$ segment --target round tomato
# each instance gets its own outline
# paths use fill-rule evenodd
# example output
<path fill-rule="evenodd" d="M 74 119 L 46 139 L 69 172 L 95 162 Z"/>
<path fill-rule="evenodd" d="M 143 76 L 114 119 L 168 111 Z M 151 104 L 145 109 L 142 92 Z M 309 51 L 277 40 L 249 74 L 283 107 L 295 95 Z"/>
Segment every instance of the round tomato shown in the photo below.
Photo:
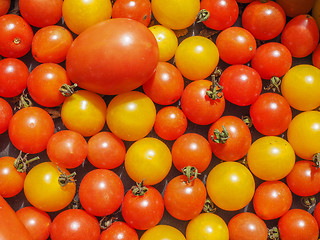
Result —
<path fill-rule="evenodd" d="M 297 0 L 276 0 L 276 1 L 283 9 L 288 17 L 295 17 L 302 14 L 307 14 L 312 8 L 315 1 L 316 0 L 307 0 L 303 1 Z"/>
<path fill-rule="evenodd" d="M 100 238 L 99 240 L 120 240 L 122 239 L 139 240 L 137 232 L 127 224 L 125 222 L 117 221 L 115 222 L 113 222 L 110 227 L 109 227 L 101 233 Z"/>
<path fill-rule="evenodd" d="M 10 7 L 11 1 L 12 0 L 4 0 L 0 2 L 0 16 L 5 15 L 8 11 Z"/>
<path fill-rule="evenodd" d="M 175 56 L 175 63 L 177 67 L 181 72 L 183 76 L 190 80 L 199 80 L 207 78 L 215 69 L 219 61 L 219 54 L 218 49 L 214 43 L 210 40 L 204 37 L 200 36 L 192 36 L 183 40 L 179 45 L 176 51 Z"/>
<path fill-rule="evenodd" d="M 287 141 L 282 138 L 275 136 L 266 136 L 258 139 L 252 144 L 248 151 L 247 158 L 248 165 L 252 173 L 257 177 L 263 180 L 270 181 L 280 180 L 288 175 L 292 169 L 294 165 L 295 161 L 295 155 L 294 151 L 292 147 Z"/>
<path fill-rule="evenodd" d="M 312 15 L 316 21 L 319 29 L 320 25 L 320 2 L 319 0 L 315 0 L 314 4 L 312 8 Z"/>
<path fill-rule="evenodd" d="M 215 166 L 210 172 L 207 179 L 206 185 L 208 194 L 212 201 L 216 205 L 220 208 L 227 211 L 233 211 L 241 209 L 245 207 L 251 200 L 254 194 L 255 188 L 255 182 L 253 177 L 251 173 L 245 166 L 240 163 L 236 162 L 224 162 Z"/>
<path fill-rule="evenodd" d="M 318 68 L 319 70 L 320 68 L 320 43 L 313 52 L 312 55 L 312 65 Z"/>
<path fill-rule="evenodd" d="M 156 115 L 156 109 L 154 104 L 150 98 L 146 95 L 140 92 L 136 91 L 128 91 L 130 92 L 123 93 L 116 96 L 112 99 L 108 106 L 106 116 L 106 121 L 110 131 L 120 138 L 127 141 L 135 141 L 144 137 L 151 131 L 155 121 Z"/>
<path fill-rule="evenodd" d="M 140 239 L 141 240 L 186 240 L 183 234 L 177 229 L 171 226 L 167 225 L 158 225 L 152 228 L 151 228 L 144 232 Z"/>
<path fill-rule="evenodd" d="M 316 220 L 318 224 L 318 228 L 320 225 L 320 204 L 318 203 L 315 208 L 313 214 L 313 215 Z"/>
<path fill-rule="evenodd" d="M 13 112 L 11 107 L 9 103 L 5 100 L 1 98 L 0 99 L 0 114 L 1 118 L 0 123 L 0 134 L 1 134 L 7 131 L 9 126 L 10 121 L 13 115 Z"/>
<path fill-rule="evenodd" d="M 172 158 L 171 153 L 169 149 L 166 144 L 159 140 L 155 138 L 148 137 L 139 140 L 133 143 L 129 148 L 125 157 L 125 168 L 128 174 L 133 181 L 138 182 L 142 182 L 146 185 L 152 185 L 156 184 L 160 182 L 166 177 L 170 170 L 172 163 Z"/>
<path fill-rule="evenodd" d="M 74 41 L 69 50 L 66 59 L 66 68 L 71 81 L 77 83 L 79 86 L 88 90 L 103 94 L 113 95 L 133 90 L 148 81 L 154 72 L 158 63 L 159 55 L 158 45 L 154 36 L 148 28 L 142 24 L 134 20 L 122 18 L 116 18 L 97 24 L 78 36 Z M 73 4 L 71 9 L 77 9 Z"/>
<path fill-rule="evenodd" d="M 24 184 L 24 192 L 27 199 L 33 206 L 43 211 L 48 212 L 53 212 L 58 211 L 68 206 L 71 202 L 75 194 L 76 186 L 73 179 L 70 174 L 66 169 L 62 168 L 58 168 L 54 163 L 50 162 L 43 162 L 33 167 L 28 173 L 25 179 Z M 64 177 L 64 179 L 60 178 Z"/>

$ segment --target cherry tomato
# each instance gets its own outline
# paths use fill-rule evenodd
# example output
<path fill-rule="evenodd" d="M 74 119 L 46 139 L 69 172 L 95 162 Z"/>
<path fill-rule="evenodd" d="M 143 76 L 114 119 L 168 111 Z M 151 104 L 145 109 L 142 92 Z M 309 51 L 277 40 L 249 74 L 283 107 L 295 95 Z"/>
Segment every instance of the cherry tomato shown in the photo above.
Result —
<path fill-rule="evenodd" d="M 153 102 L 163 105 L 169 105 L 174 103 L 179 100 L 182 94 L 184 87 L 184 80 L 179 70 L 173 65 L 169 63 L 165 62 L 159 62 L 156 68 L 155 74 L 143 85 L 143 89 L 146 95 L 151 98 Z"/>
<path fill-rule="evenodd" d="M 46 149 L 47 144 L 50 138 L 54 133 L 54 123 L 52 119 L 48 113 L 44 110 L 38 107 L 28 107 L 20 110 L 14 114 L 10 122 L 8 131 L 10 140 L 15 147 L 23 152 L 32 154 L 39 153 Z"/>
<path fill-rule="evenodd" d="M 257 46 L 254 36 L 250 32 L 243 28 L 239 27 L 231 27 L 222 31 L 218 36 L 216 40 L 216 44 L 219 51 L 220 57 L 223 61 L 227 63 L 232 65 L 237 64 L 244 64 L 248 62 L 252 59 L 255 54 Z"/>
<path fill-rule="evenodd" d="M 206 184 L 208 194 L 211 199 L 215 205 L 224 210 L 229 211 L 233 211 L 241 209 L 245 207 L 251 200 L 254 194 L 255 188 L 255 184 L 254 179 L 251 173 L 245 166 L 240 163 L 236 162 L 224 162 L 215 166 L 209 173 Z"/>
<path fill-rule="evenodd" d="M 0 99 L 0 114 L 1 118 L 0 123 L 0 134 L 1 134 L 7 131 L 9 126 L 10 121 L 13 115 L 13 112 L 11 107 L 9 103 L 5 100 L 1 98 Z"/>
<path fill-rule="evenodd" d="M 288 140 L 295 152 L 300 158 L 307 160 L 312 160 L 314 155 L 315 154 L 320 152 L 320 141 L 319 143 L 320 135 L 320 112 L 316 111 L 307 111 L 301 113 L 294 117 L 288 128 L 287 135 Z"/>
<path fill-rule="evenodd" d="M 112 18 L 129 18 L 138 21 L 142 23 L 146 26 L 148 26 L 151 20 L 151 4 L 149 0 L 118 0 L 113 4 L 112 11 Z"/>
<path fill-rule="evenodd" d="M 8 11 L 10 7 L 11 1 L 12 0 L 4 0 L 0 2 L 0 16 L 7 14 Z"/>
<path fill-rule="evenodd" d="M 280 180 L 288 175 L 292 169 L 294 165 L 295 161 L 295 154 L 293 149 L 289 143 L 285 139 L 275 136 L 266 136 L 258 139 L 251 145 L 247 154 L 247 159 L 248 165 L 252 173 L 257 177 L 263 180 L 270 181 Z"/>
<path fill-rule="evenodd" d="M 307 14 L 312 8 L 315 1 L 316 0 L 308 0 L 304 1 L 296 0 L 276 0 L 276 1 L 283 9 L 288 17 L 295 17 L 302 14 Z"/>
<path fill-rule="evenodd" d="M 146 95 L 140 92 L 136 91 L 128 91 L 130 92 L 123 93 L 116 96 L 112 99 L 108 106 L 106 116 L 106 121 L 110 131 L 120 138 L 127 141 L 135 141 L 144 137 L 151 131 L 155 121 L 156 115 L 156 109 L 154 104 L 150 98 Z"/>
<path fill-rule="evenodd" d="M 186 240 L 183 234 L 177 229 L 171 226 L 167 225 L 158 225 L 152 228 L 151 228 L 144 232 L 140 239 L 141 240 Z"/>
<path fill-rule="evenodd" d="M 320 82 L 316 80 L 320 78 L 320 70 L 314 66 L 305 64 L 301 64 L 293 67 L 285 74 L 282 80 L 281 89 L 282 94 L 286 99 L 291 106 L 296 109 L 302 111 L 306 111 L 314 109 L 320 105 Z"/>
<path fill-rule="evenodd" d="M 171 153 L 169 149 L 166 144 L 159 140 L 155 138 L 148 137 L 139 140 L 133 143 L 129 148 L 126 155 L 125 160 L 125 168 L 128 174 L 133 181 L 138 182 L 142 182 L 146 185 L 152 185 L 156 184 L 160 182 L 166 177 L 170 170 L 172 163 L 172 158 Z"/>
<path fill-rule="evenodd" d="M 312 64 L 316 67 L 320 69 L 320 43 L 313 52 L 312 55 Z"/>
<path fill-rule="evenodd" d="M 64 124 L 69 130 L 75 131 L 86 137 L 94 135 L 101 131 L 105 124 L 107 107 L 102 97 L 95 93 L 84 90 L 80 90 L 65 99 L 62 106 L 61 111 L 61 117 Z"/>
<path fill-rule="evenodd" d="M 97 216 L 102 216 L 109 215 L 116 211 L 121 205 L 124 194 L 124 187 L 120 177 L 113 172 L 109 170 L 105 169 L 96 169 L 87 173 L 82 180 L 80 184 L 79 191 L 79 196 L 80 202 L 84 209 L 90 214 Z"/>
<path fill-rule="evenodd" d="M 63 62 L 66 58 L 67 52 L 73 42 L 73 38 L 70 32 L 66 28 L 56 25 L 44 27 L 38 30 L 35 34 L 32 41 L 32 54 L 35 60 L 42 63 L 59 63 Z"/>
<path fill-rule="evenodd" d="M 199 80 L 207 78 L 213 72 L 217 65 L 219 61 L 219 54 L 218 49 L 214 43 L 210 40 L 204 37 L 200 36 L 192 36 L 183 40 L 179 45 L 176 51 L 175 56 L 175 63 L 177 67 L 181 72 L 184 77 L 190 80 Z"/>
<path fill-rule="evenodd" d="M 243 12 L 242 17 L 242 24 L 244 28 L 251 32 L 253 36 L 257 39 L 262 40 L 269 40 L 274 38 L 278 36 L 282 31 L 286 23 L 286 16 L 284 11 L 281 6 L 277 3 L 273 1 L 254 1 L 247 6 Z"/>
<path fill-rule="evenodd" d="M 99 240 L 118 240 L 122 239 L 139 240 L 137 232 L 127 224 L 125 222 L 117 221 L 115 222 L 113 222 L 110 227 L 109 227 L 101 233 Z"/>
<path fill-rule="evenodd" d="M 95 0 L 91 1 L 83 0 L 63 0 L 62 11 L 63 18 L 66 24 L 71 31 L 77 34 L 79 34 L 91 26 L 111 18 L 112 10 L 111 0 Z"/>
<path fill-rule="evenodd" d="M 58 167 L 54 163 L 50 162 L 43 162 L 33 167 L 28 173 L 25 179 L 24 184 L 24 192 L 27 199 L 33 206 L 43 211 L 49 212 L 53 212 L 58 211 L 66 207 L 72 200 L 75 194 L 76 187 L 73 179 L 62 181 L 58 180 L 61 175 L 65 175 L 70 176 L 70 173 L 65 169 L 61 167 L 59 171 Z"/>
<path fill-rule="evenodd" d="M 18 58 L 23 56 L 27 54 L 31 48 L 32 40 L 33 36 L 33 32 L 29 24 L 21 17 L 17 15 L 11 14 L 7 14 L 0 17 L 0 36 L 1 34 L 0 42 L 0 53 L 3 57 L 14 58 Z"/>
<path fill-rule="evenodd" d="M 268 230 L 266 225 L 264 221 L 259 218 L 258 216 L 253 213 L 249 212 L 242 212 L 244 213 L 239 213 L 232 217 L 228 224 L 229 234 L 229 240 L 266 240 L 268 237 Z"/>
<path fill-rule="evenodd" d="M 155 18 L 160 24 L 165 26 L 171 29 L 183 29 L 188 27 L 192 25 L 196 19 L 200 8 L 200 0 L 188 0 L 184 1 L 176 0 L 152 0 L 151 3 L 152 8 L 152 12 Z"/>
<path fill-rule="evenodd" d="M 309 55 L 314 51 L 317 46 L 319 42 L 319 30 L 317 26 L 316 22 L 313 17 L 309 15 L 304 14 L 295 17 L 287 23 L 281 35 L 281 43 L 287 47 L 290 51 L 293 57 L 300 58 L 305 57 Z"/>
<path fill-rule="evenodd" d="M 255 0 L 237 0 L 237 2 L 242 3 L 249 3 Z"/>
<path fill-rule="evenodd" d="M 313 214 L 313 215 L 316 220 L 318 224 L 318 228 L 320 224 L 320 204 L 318 203 L 315 208 Z"/>
<path fill-rule="evenodd" d="M 77 240 L 75 239 L 98 240 L 100 233 L 100 228 L 98 220 L 83 210 L 79 209 L 69 209 L 60 213 L 56 216 L 52 222 L 50 233 L 51 240 L 60 240 L 64 239 Z"/>
<path fill-rule="evenodd" d="M 219 83 L 223 88 L 223 92 L 225 99 L 234 104 L 241 106 L 246 106 L 254 103 L 259 96 L 261 92 L 262 88 L 262 81 L 257 71 L 245 65 L 231 65 L 224 70 L 220 78 Z"/>
<path fill-rule="evenodd" d="M 291 209 L 283 216 L 279 220 L 278 225 L 280 236 L 282 240 L 317 240 L 319 233 L 319 228 L 315 219 L 311 214 L 304 210 L 300 209 Z"/>
<path fill-rule="evenodd" d="M 250 110 L 250 115 L 253 124 L 256 130 L 265 135 L 279 135 L 286 131 L 291 121 L 292 117 L 292 111 L 288 103 L 285 98 L 280 95 L 276 93 L 264 93 L 259 96 L 255 102 L 251 105 Z"/>
<path fill-rule="evenodd" d="M 14 58 L 6 58 L 1 60 L 0 61 L 0 96 L 3 97 L 13 97 L 17 96 L 23 92 L 23 91 L 27 86 L 27 80 L 29 75 L 29 71 L 27 65 L 26 67 L 25 63 L 18 59 Z"/>
<path fill-rule="evenodd" d="M 34 207 L 26 207 L 19 209 L 16 213 L 17 216 L 27 229 L 31 235 L 34 240 L 47 240 L 49 237 L 50 232 L 51 220 L 50 216 L 45 212 L 38 209 Z"/>
<path fill-rule="evenodd" d="M 118 167 L 123 163 L 125 158 L 126 150 L 125 146 L 122 140 L 112 133 L 110 132 L 100 132 L 90 138 L 88 142 L 88 155 L 87 157 L 90 163 L 97 168 L 112 169 Z"/>

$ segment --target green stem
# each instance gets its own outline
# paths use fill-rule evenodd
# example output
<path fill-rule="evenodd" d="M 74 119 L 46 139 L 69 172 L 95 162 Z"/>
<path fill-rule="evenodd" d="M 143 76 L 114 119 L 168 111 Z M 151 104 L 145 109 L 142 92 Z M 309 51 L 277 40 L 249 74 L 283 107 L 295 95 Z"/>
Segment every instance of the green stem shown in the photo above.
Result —
<path fill-rule="evenodd" d="M 266 87 L 265 86 L 264 90 L 268 90 L 272 89 L 273 92 L 277 92 L 276 91 L 280 93 L 280 91 L 281 79 L 278 77 L 272 77 L 270 80 L 271 83 Z"/>
<path fill-rule="evenodd" d="M 210 198 L 207 198 L 203 207 L 203 211 L 207 213 L 215 213 L 217 209 L 214 204 Z"/>
<path fill-rule="evenodd" d="M 317 154 L 314 154 L 313 158 L 313 162 L 314 162 L 316 168 L 319 168 L 320 166 L 320 153 L 315 153 Z"/>
<path fill-rule="evenodd" d="M 268 229 L 268 239 L 275 240 L 280 240 L 280 236 L 279 231 L 277 227 L 272 227 L 274 228 Z"/>
<path fill-rule="evenodd" d="M 201 9 L 198 13 L 197 18 L 198 20 L 195 22 L 198 23 L 203 22 L 207 20 L 208 20 L 209 16 L 210 18 L 210 13 L 209 11 L 205 9 Z"/>
<path fill-rule="evenodd" d="M 103 231 L 104 230 L 108 228 L 112 225 L 112 223 L 118 220 L 118 218 L 116 217 L 111 217 L 107 215 L 108 216 L 103 217 L 99 222 L 100 227 Z"/>
<path fill-rule="evenodd" d="M 74 92 L 75 94 L 75 89 L 78 85 L 76 83 L 72 85 L 64 84 L 59 88 L 59 90 L 63 96 L 68 97 L 70 97 Z"/>
<path fill-rule="evenodd" d="M 18 156 L 15 160 L 14 162 L 14 166 L 18 172 L 22 173 L 26 171 L 30 163 L 32 162 L 41 159 L 38 156 L 33 158 L 29 160 L 27 159 L 28 153 L 24 154 L 26 155 L 22 157 L 22 152 L 21 150 Z"/>
<path fill-rule="evenodd" d="M 310 209 L 316 205 L 316 200 L 315 196 L 305 196 L 307 197 L 302 197 L 301 200 L 302 205 L 307 208 Z"/>
<path fill-rule="evenodd" d="M 17 109 L 20 109 L 30 107 L 33 105 L 31 100 L 29 99 L 25 88 L 24 90 L 17 101 L 18 102 L 18 106 L 15 107 L 15 111 Z"/>
<path fill-rule="evenodd" d="M 197 169 L 196 167 L 191 166 L 187 166 L 182 169 L 182 173 L 187 177 L 187 182 L 190 183 L 197 178 L 200 174 Z"/>
<path fill-rule="evenodd" d="M 147 187 L 143 185 L 143 181 L 139 183 L 135 183 L 137 184 L 131 188 L 132 192 L 134 196 L 143 196 L 148 190 L 148 188 Z"/>
<path fill-rule="evenodd" d="M 242 118 L 241 118 L 244 123 L 250 128 L 253 126 L 252 119 L 248 116 L 242 116 Z"/>
<path fill-rule="evenodd" d="M 76 172 L 74 172 L 69 175 L 68 175 L 64 172 L 62 172 L 60 168 L 57 166 L 58 169 L 61 174 L 58 178 L 59 185 L 63 187 L 70 183 L 75 183 L 74 177 L 76 176 Z"/>
<path fill-rule="evenodd" d="M 227 139 L 229 138 L 229 134 L 227 130 L 224 125 L 222 127 L 223 129 L 221 133 L 218 129 L 214 129 L 213 133 L 215 134 L 213 135 L 211 135 L 211 140 L 216 143 L 222 143 L 222 144 L 226 143 Z"/>

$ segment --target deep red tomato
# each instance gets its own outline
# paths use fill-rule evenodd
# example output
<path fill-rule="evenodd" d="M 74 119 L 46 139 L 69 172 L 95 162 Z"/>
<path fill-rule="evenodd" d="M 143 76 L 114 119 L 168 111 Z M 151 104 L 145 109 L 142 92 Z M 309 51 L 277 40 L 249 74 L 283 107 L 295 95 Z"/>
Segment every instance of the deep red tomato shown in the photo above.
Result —
<path fill-rule="evenodd" d="M 59 63 L 63 62 L 66 58 L 67 53 L 73 41 L 73 38 L 70 32 L 65 28 L 61 26 L 53 25 L 51 26 L 43 27 L 36 32 L 33 38 L 32 43 L 32 54 L 35 60 L 42 63 Z"/>
<path fill-rule="evenodd" d="M 302 14 L 307 14 L 312 9 L 315 2 L 315 0 L 303 0 L 305 1 L 297 0 L 276 0 L 276 1 L 284 10 L 287 16 L 292 18 Z"/>
<path fill-rule="evenodd" d="M 0 2 L 0 16 L 5 15 L 8 11 L 10 7 L 11 1 L 12 0 L 4 0 Z"/>
<path fill-rule="evenodd" d="M 61 18 L 62 16 L 62 6 L 63 0 L 20 0 L 19 3 L 19 9 L 22 16 L 27 22 L 33 26 L 40 28 L 47 26 L 56 24 Z"/>
<path fill-rule="evenodd" d="M 143 89 L 146 95 L 152 99 L 156 103 L 163 105 L 168 105 L 172 104 L 178 100 L 181 96 L 184 88 L 184 81 L 182 76 L 179 70 L 173 65 L 167 62 L 159 62 L 156 68 L 155 74 L 143 85 Z"/>
<path fill-rule="evenodd" d="M 205 186 L 202 181 L 197 178 L 192 178 L 189 183 L 186 175 L 180 175 L 170 180 L 165 189 L 164 196 L 164 202 L 166 210 L 175 218 L 183 221 L 192 219 L 200 214 L 202 210 L 205 203 L 207 194 Z"/>
<path fill-rule="evenodd" d="M 292 56 L 288 48 L 281 43 L 273 42 L 268 43 L 264 44 L 257 48 L 256 53 L 251 61 L 251 66 L 258 72 L 262 79 L 270 79 L 273 77 L 281 77 L 291 68 L 292 62 Z"/>
<path fill-rule="evenodd" d="M 98 240 L 100 233 L 100 228 L 98 220 L 83 210 L 77 209 L 69 209 L 60 213 L 56 216 L 52 222 L 50 230 L 50 236 L 52 240 L 61 240 L 65 239 L 74 240 L 84 239 L 89 240 Z"/>
<path fill-rule="evenodd" d="M 316 220 L 311 214 L 304 210 L 300 209 L 291 209 L 283 216 L 279 219 L 278 226 L 281 240 L 317 240 L 319 233 L 319 228 Z"/>
<path fill-rule="evenodd" d="M 23 92 L 23 91 L 27 86 L 27 80 L 29 75 L 29 71 L 28 68 L 25 63 L 18 59 L 14 58 L 6 58 L 0 61 L 0 96 L 3 97 L 13 97 L 17 96 Z"/>
<path fill-rule="evenodd" d="M 320 43 L 313 52 L 312 55 L 312 64 L 316 67 L 320 69 Z"/>
<path fill-rule="evenodd" d="M 266 181 L 259 185 L 255 192 L 253 199 L 253 203 L 254 209 L 257 215 L 264 220 L 269 220 L 278 218 L 284 215 L 290 209 L 292 202 L 292 195 L 290 190 L 286 184 L 280 181 Z"/>
<path fill-rule="evenodd" d="M 82 180 L 80 184 L 79 191 L 79 197 L 81 204 L 86 211 L 91 214 L 97 216 L 102 216 L 109 215 L 116 211 L 120 206 L 123 198 L 124 192 L 124 187 L 120 177 L 113 172 L 109 170 L 105 169 L 96 169 L 87 173 Z"/>
<path fill-rule="evenodd" d="M 217 95 L 221 97 L 214 100 L 210 98 L 207 92 L 210 88 L 212 86 L 212 82 L 208 80 L 196 80 L 187 85 L 183 92 L 181 99 L 181 107 L 184 113 L 188 119 L 194 123 L 201 125 L 207 125 L 212 123 L 219 119 L 223 113 L 225 108 L 225 99 L 222 95 L 222 98 L 219 92 Z M 214 88 L 217 90 L 220 88 L 216 87 Z"/>
<path fill-rule="evenodd" d="M 288 103 L 285 98 L 280 95 L 276 93 L 265 93 L 260 95 L 256 101 L 251 105 L 250 110 L 250 115 L 253 124 L 256 129 L 261 133 L 265 135 L 271 135 L 275 136 L 281 134 L 287 130 L 292 118 L 292 111 Z"/>
<path fill-rule="evenodd" d="M 48 142 L 50 138 L 54 133 L 54 123 L 52 119 L 48 113 L 44 110 L 38 107 L 28 107 L 20 110 L 14 114 L 10 122 L 8 131 L 9 133 L 9 137 L 13 145 L 18 149 L 24 152 L 33 154 L 38 153 L 46 149 Z"/>
<path fill-rule="evenodd" d="M 133 240 L 139 240 L 137 232 L 127 224 L 125 222 L 117 221 L 115 222 L 113 222 L 110 227 L 109 227 L 101 233 L 100 238 L 99 240 L 124 240 L 128 239 Z"/>
<path fill-rule="evenodd" d="M 27 229 L 31 235 L 34 240 L 47 240 L 49 237 L 50 232 L 51 220 L 50 216 L 45 212 L 38 209 L 34 207 L 26 207 L 19 209 L 16 213 L 17 216 Z"/>
<path fill-rule="evenodd" d="M 240 118 L 233 116 L 223 116 L 212 124 L 208 132 L 208 140 L 211 146 L 214 155 L 220 159 L 226 161 L 235 161 L 240 159 L 246 155 L 251 145 L 252 140 L 250 131 L 248 127 Z"/>
<path fill-rule="evenodd" d="M 149 186 L 138 186 L 130 189 L 124 196 L 121 209 L 123 217 L 127 224 L 133 228 L 140 230 L 146 230 L 158 224 L 162 218 L 164 211 L 164 202 L 162 196 L 158 190 L 153 187 Z"/>
<path fill-rule="evenodd" d="M 268 230 L 265 222 L 258 217 L 258 216 L 253 213 L 248 212 L 244 212 L 242 213 L 237 214 L 229 221 L 228 225 L 229 233 L 229 239 L 232 240 L 266 240 L 268 237 Z"/>
<path fill-rule="evenodd" d="M 27 86 L 29 93 L 33 100 L 42 106 L 49 107 L 54 107 L 59 105 L 64 102 L 65 98 L 58 89 L 64 84 L 70 85 L 70 81 L 64 68 L 57 64 L 53 63 L 46 63 L 39 65 L 34 69 L 33 69 L 28 78 Z"/>
<path fill-rule="evenodd" d="M 217 30 L 222 30 L 232 26 L 236 21 L 238 17 L 239 13 L 239 9 L 236 0 L 202 0 L 200 4 L 200 6 L 201 10 L 205 9 L 209 12 L 209 16 L 207 20 L 202 22 L 208 27 Z"/>
<path fill-rule="evenodd" d="M 97 168 L 112 169 L 118 167 L 123 163 L 125 158 L 126 150 L 125 146 L 122 140 L 111 132 L 100 132 L 90 138 L 88 142 L 88 155 L 87 157 L 90 163 Z"/>
<path fill-rule="evenodd" d="M 1 115 L 0 124 L 0 134 L 1 134 L 7 131 L 9 126 L 10 121 L 13 115 L 13 112 L 11 107 L 9 103 L 5 100 L 1 98 L 0 99 L 0 117 Z"/>
<path fill-rule="evenodd" d="M 117 18 L 101 22 L 92 27 L 78 36 L 69 49 L 66 59 L 66 68 L 71 81 L 76 83 L 81 87 L 98 93 L 111 95 L 126 92 L 134 89 L 140 86 L 150 79 L 158 63 L 158 44 L 152 32 L 144 25 L 134 20 L 122 18 Z"/>
<path fill-rule="evenodd" d="M 237 0 L 237 2 L 242 3 L 249 3 L 255 0 Z"/>
<path fill-rule="evenodd" d="M 0 17 L 0 54 L 4 57 L 18 58 L 23 56 L 27 54 L 31 48 L 32 40 L 33 36 L 33 32 L 29 24 L 21 17 L 17 15 L 12 14 L 8 14 Z"/>
<path fill-rule="evenodd" d="M 186 117 L 182 110 L 180 108 L 173 106 L 168 106 L 159 110 L 156 116 L 156 119 L 154 125 L 154 129 L 158 136 L 166 140 L 174 140 L 181 136 L 186 131 L 188 122 Z"/>
<path fill-rule="evenodd" d="M 212 157 L 212 153 L 210 145 L 206 138 L 199 134 L 195 133 L 187 133 L 177 138 L 173 145 L 171 150 L 172 154 L 172 160 L 175 167 L 181 172 L 184 167 L 191 166 L 195 167 L 199 171 L 197 172 L 202 172 L 206 170 L 210 163 Z"/>
<path fill-rule="evenodd" d="M 257 48 L 256 42 L 254 36 L 250 32 L 243 28 L 239 27 L 231 27 L 222 31 L 218 36 L 216 42 L 217 47 L 219 51 L 220 58 L 224 61 L 229 64 L 244 64 L 250 61 L 253 57 L 256 51 L 256 46 Z"/>
<path fill-rule="evenodd" d="M 313 215 L 316 220 L 318 224 L 318 228 L 320 225 L 320 204 L 318 203 L 315 208 L 313 214 Z"/>
<path fill-rule="evenodd" d="M 259 96 L 261 92 L 262 88 L 262 81 L 260 76 L 257 71 L 252 68 L 245 65 L 231 65 L 224 70 L 220 78 L 219 83 L 223 88 L 223 92 L 225 99 L 229 101 L 234 104 L 241 106 L 246 106 L 254 103 Z"/>
<path fill-rule="evenodd" d="M 284 11 L 280 5 L 273 1 L 268 0 L 266 1 L 260 1 L 256 0 L 251 3 L 247 6 L 243 12 L 242 17 L 242 24 L 244 28 L 251 32 L 256 39 L 263 40 L 269 40 L 274 38 L 278 36 L 282 31 L 286 23 L 286 16 Z"/>
<path fill-rule="evenodd" d="M 281 37 L 281 43 L 287 47 L 290 51 L 293 57 L 300 58 L 305 57 L 312 53 L 318 45 L 319 41 L 319 30 L 316 22 L 313 17 L 309 15 L 304 14 L 293 18 L 288 22 L 283 30 Z"/>
<path fill-rule="evenodd" d="M 112 18 L 129 18 L 138 21 L 142 23 L 146 26 L 148 26 L 151 20 L 151 4 L 149 0 L 116 0 L 112 8 Z"/>
<path fill-rule="evenodd" d="M 299 196 L 311 196 L 317 194 L 320 190 L 320 169 L 315 167 L 313 162 L 311 161 L 304 160 L 300 161 L 297 161 L 294 166 L 288 176 L 287 174 L 286 180 L 287 184 L 292 192 Z"/>

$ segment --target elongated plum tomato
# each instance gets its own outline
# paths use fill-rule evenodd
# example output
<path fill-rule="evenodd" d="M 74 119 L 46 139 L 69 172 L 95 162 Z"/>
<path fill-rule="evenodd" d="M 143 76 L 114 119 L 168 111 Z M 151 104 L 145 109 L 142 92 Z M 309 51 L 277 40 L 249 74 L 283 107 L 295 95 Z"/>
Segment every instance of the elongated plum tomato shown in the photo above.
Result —
<path fill-rule="evenodd" d="M 134 20 L 122 18 L 116 18 L 99 23 L 79 35 L 74 41 L 70 48 L 66 58 L 66 69 L 71 81 L 76 83 L 82 88 L 102 94 L 112 95 L 130 91 L 140 86 L 150 79 L 158 63 L 158 47 L 157 42 L 154 36 L 146 26 Z"/>

